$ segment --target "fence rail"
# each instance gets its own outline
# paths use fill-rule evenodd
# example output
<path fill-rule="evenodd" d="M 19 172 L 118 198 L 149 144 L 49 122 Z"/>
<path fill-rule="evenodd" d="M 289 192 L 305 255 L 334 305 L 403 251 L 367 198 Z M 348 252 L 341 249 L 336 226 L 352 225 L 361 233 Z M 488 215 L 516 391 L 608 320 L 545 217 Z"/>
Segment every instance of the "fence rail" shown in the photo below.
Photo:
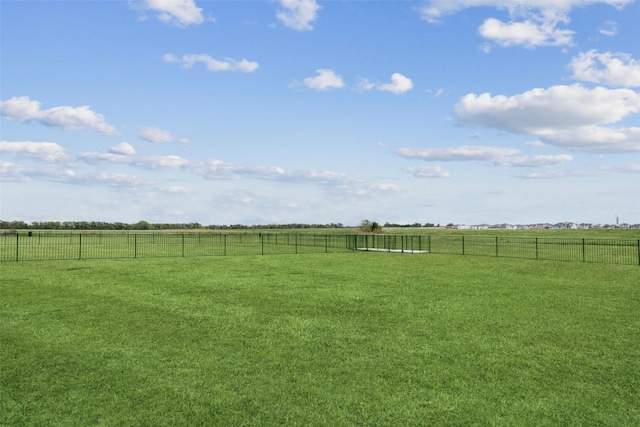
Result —
<path fill-rule="evenodd" d="M 236 233 L 84 233 L 17 232 L 0 235 L 0 262 L 7 261 L 172 257 L 255 255 L 342 252 L 348 252 L 356 249 L 365 250 L 433 253 L 534 259 L 640 265 L 640 239 L 612 239 L 556 238 L 504 236 L 497 237 L 458 235 L 395 235 L 373 234 L 364 235 L 346 234 Z"/>

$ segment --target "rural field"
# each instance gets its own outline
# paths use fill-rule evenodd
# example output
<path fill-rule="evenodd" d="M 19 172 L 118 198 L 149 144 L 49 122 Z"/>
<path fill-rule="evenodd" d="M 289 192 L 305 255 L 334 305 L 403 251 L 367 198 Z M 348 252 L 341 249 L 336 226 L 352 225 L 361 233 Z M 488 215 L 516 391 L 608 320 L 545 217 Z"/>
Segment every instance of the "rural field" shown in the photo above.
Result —
<path fill-rule="evenodd" d="M 60 261 L 3 263 L 0 287 L 0 361 L 0 425 L 256 425 L 345 426 L 358 425 L 581 425 L 640 426 L 640 269 L 636 266 L 469 257 L 451 255 L 354 252 L 333 254 Z"/>

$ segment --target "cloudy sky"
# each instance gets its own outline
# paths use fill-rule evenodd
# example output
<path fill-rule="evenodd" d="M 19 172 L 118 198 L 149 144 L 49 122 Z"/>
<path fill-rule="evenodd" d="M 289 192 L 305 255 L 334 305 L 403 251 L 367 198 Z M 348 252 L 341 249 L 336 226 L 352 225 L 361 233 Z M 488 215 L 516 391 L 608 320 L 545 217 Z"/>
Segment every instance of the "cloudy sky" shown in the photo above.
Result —
<path fill-rule="evenodd" d="M 0 5 L 2 39 L 0 87 L 0 220 L 199 222 L 203 224 L 338 223 L 354 226 L 364 219 L 402 223 L 521 223 L 566 221 L 604 223 L 640 221 L 640 2 L 631 0 L 545 0 L 329 1 L 301 0 L 243 1 L 163 0 L 101 1 L 3 1 Z"/>

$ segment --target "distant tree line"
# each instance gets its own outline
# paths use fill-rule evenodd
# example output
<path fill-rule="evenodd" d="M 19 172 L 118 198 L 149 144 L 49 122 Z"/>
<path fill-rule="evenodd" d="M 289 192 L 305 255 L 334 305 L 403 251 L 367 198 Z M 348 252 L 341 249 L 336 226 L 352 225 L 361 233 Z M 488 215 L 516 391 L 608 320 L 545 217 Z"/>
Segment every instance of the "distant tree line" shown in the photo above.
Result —
<path fill-rule="evenodd" d="M 26 229 L 39 230 L 148 230 L 187 230 L 210 229 L 214 230 L 263 229 L 294 229 L 317 228 L 344 228 L 344 225 L 340 223 L 322 224 L 301 224 L 297 223 L 285 224 L 251 225 L 234 224 L 232 225 L 202 225 L 196 222 L 188 223 L 150 223 L 146 221 L 141 221 L 131 224 L 119 222 L 87 221 L 36 221 L 29 223 L 22 221 L 4 221 L 0 220 L 0 229 L 5 229 L 22 230 Z"/>
<path fill-rule="evenodd" d="M 422 224 L 417 222 L 412 224 L 402 224 L 392 223 L 386 222 L 384 225 L 385 228 L 411 228 L 432 227 L 438 227 L 441 225 L 439 224 L 435 225 L 434 223 L 425 223 L 423 226 Z"/>
<path fill-rule="evenodd" d="M 0 221 L 0 229 L 21 230 L 111 230 L 119 231 L 136 230 L 200 230 L 204 229 L 217 230 L 241 230 L 264 229 L 282 230 L 287 229 L 334 229 L 347 228 L 341 223 L 319 224 L 290 223 L 286 224 L 246 225 L 241 224 L 221 225 L 203 225 L 197 222 L 185 223 L 150 223 L 143 220 L 136 223 L 93 221 L 36 221 L 29 223 L 22 221 Z M 383 227 L 376 221 L 363 220 L 360 224 L 359 229 L 364 232 L 381 232 L 383 228 L 408 228 L 439 227 L 441 224 L 428 223 L 422 224 L 417 222 L 412 224 L 401 224 L 386 222 Z"/>

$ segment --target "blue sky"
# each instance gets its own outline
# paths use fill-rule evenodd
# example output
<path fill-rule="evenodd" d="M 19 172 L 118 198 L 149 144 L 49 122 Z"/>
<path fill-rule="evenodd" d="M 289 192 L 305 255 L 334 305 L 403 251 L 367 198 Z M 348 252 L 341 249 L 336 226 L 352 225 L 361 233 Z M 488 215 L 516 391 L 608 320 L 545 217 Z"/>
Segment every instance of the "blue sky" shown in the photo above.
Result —
<path fill-rule="evenodd" d="M 1 31 L 0 120 L 0 219 L 25 221 L 196 222 L 206 224 L 333 223 L 355 225 L 365 218 L 383 223 L 525 223 L 571 221 L 597 223 L 640 223 L 640 2 L 631 0 L 573 0 L 323 1 L 305 0 L 243 1 L 154 0 L 138 1 L 5 1 L 0 2 Z"/>

